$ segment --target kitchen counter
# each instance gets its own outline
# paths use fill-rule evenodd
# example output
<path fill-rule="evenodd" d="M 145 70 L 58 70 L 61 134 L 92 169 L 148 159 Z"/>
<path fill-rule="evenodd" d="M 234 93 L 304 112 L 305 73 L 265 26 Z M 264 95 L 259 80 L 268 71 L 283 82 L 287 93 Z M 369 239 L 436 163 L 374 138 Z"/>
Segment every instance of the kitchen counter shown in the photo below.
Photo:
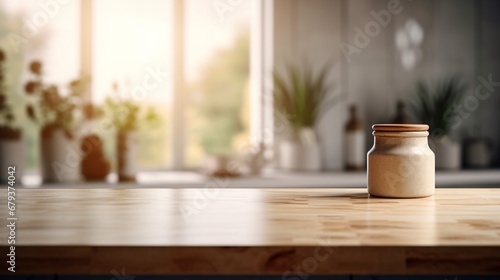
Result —
<path fill-rule="evenodd" d="M 500 189 L 437 189 L 434 196 L 420 199 L 386 199 L 369 197 L 364 189 L 335 188 L 309 189 L 286 188 L 272 189 L 234 189 L 220 188 L 215 184 L 208 184 L 205 188 L 193 189 L 16 189 L 16 273 L 44 273 L 106 274 L 124 267 L 129 274 L 295 274 L 297 270 L 307 274 L 334 274 L 365 273 L 406 274 L 433 273 L 500 274 Z M 6 222 L 7 207 L 1 207 L 0 213 Z M 7 227 L 1 226 L 0 236 L 8 236 Z M 1 242 L 2 255 L 8 254 L 6 244 Z M 5 190 L 0 195 L 1 201 L 7 201 Z M 3 261 L 1 273 L 8 273 Z"/>
<path fill-rule="evenodd" d="M 349 187 L 360 188 L 366 188 L 367 175 L 365 171 L 357 172 L 332 171 L 324 172 L 287 172 L 275 170 L 265 170 L 261 176 L 244 176 L 223 181 L 222 187 L 227 188 L 339 188 Z M 34 174 L 26 174 L 23 179 L 23 188 L 139 188 L 201 188 L 215 180 L 194 171 L 143 171 L 138 173 L 137 183 L 116 183 L 117 179 L 116 174 L 110 174 L 105 182 L 83 182 L 47 184 L 42 184 L 41 176 Z M 436 171 L 436 187 L 469 188 L 500 187 L 500 169 L 490 169 L 488 170 L 464 170 L 446 171 L 440 170 Z"/>

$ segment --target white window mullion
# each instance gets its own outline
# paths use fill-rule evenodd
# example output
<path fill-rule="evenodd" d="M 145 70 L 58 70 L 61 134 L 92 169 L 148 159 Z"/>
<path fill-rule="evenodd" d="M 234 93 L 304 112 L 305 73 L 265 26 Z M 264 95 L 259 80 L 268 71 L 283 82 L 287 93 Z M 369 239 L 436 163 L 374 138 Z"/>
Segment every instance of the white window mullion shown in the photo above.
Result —
<path fill-rule="evenodd" d="M 251 116 L 250 131 L 251 139 L 259 142 L 263 142 L 267 145 L 272 144 L 273 136 L 272 85 L 272 70 L 273 66 L 272 51 L 272 27 L 269 25 L 273 23 L 271 19 L 272 13 L 272 1 L 259 0 L 252 2 L 253 6 L 251 18 L 250 72 L 251 88 Z"/>
<path fill-rule="evenodd" d="M 263 50 L 262 59 L 262 90 L 263 94 L 262 98 L 263 114 L 263 127 L 264 133 L 269 134 L 266 144 L 269 147 L 273 147 L 274 143 L 274 137 L 275 129 L 274 125 L 275 121 L 274 119 L 273 98 L 273 79 L 272 74 L 274 70 L 274 57 L 273 53 L 274 43 L 274 21 L 273 17 L 274 9 L 274 1 L 261 0 L 262 6 L 261 12 L 262 24 L 262 44 L 261 46 Z"/>
<path fill-rule="evenodd" d="M 251 83 L 250 90 L 251 88 L 250 109 L 250 139 L 256 142 L 261 142 L 264 122 L 263 97 L 264 95 L 263 88 L 263 47 L 262 49 L 263 41 L 262 33 L 264 25 L 263 18 L 261 17 L 262 13 L 263 4 L 261 0 L 252 2 L 252 7 L 250 25 L 251 23 L 250 32 L 250 79 Z M 256 143 L 251 143 L 255 145 Z"/>
<path fill-rule="evenodd" d="M 184 47 L 185 43 L 184 38 L 185 33 L 184 22 L 184 0 L 174 0 L 173 43 L 173 72 L 172 74 L 173 80 L 172 116 L 170 120 L 172 125 L 172 169 L 180 169 L 184 168 L 185 140 L 185 116 L 184 114 L 186 105 L 185 98 L 184 56 Z"/>

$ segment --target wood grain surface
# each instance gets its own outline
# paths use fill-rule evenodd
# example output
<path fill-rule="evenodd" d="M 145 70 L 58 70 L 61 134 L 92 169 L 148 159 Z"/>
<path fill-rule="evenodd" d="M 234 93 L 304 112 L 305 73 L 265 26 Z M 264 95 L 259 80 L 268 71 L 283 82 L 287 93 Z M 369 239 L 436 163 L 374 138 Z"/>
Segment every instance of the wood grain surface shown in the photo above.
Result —
<path fill-rule="evenodd" d="M 204 189 L 18 189 L 16 194 L 17 224 L 16 262 L 21 273 L 74 273 L 107 274 L 125 267 L 129 273 L 199 274 L 292 274 L 301 272 L 308 274 L 383 273 L 500 273 L 500 189 L 437 189 L 435 196 L 418 199 L 386 199 L 369 197 L 364 189 L 219 189 L 215 183 Z M 7 207 L 0 207 L 0 213 L 6 222 Z M 1 226 L 0 236 L 8 236 L 6 226 Z M 6 243 L 1 241 L 2 256 L 7 253 Z M 6 191 L 0 193 L 1 201 L 6 201 Z M 4 261 L 1 273 L 5 273 L 6 269 Z"/>

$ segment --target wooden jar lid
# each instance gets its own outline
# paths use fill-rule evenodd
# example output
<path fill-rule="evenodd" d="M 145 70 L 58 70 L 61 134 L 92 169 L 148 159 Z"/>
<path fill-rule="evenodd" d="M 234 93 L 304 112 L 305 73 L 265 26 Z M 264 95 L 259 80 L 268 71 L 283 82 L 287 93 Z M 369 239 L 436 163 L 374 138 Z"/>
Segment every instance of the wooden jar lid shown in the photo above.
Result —
<path fill-rule="evenodd" d="M 427 131 L 429 128 L 429 126 L 425 124 L 375 124 L 371 126 L 374 131 L 385 131 L 404 132 L 423 131 Z"/>

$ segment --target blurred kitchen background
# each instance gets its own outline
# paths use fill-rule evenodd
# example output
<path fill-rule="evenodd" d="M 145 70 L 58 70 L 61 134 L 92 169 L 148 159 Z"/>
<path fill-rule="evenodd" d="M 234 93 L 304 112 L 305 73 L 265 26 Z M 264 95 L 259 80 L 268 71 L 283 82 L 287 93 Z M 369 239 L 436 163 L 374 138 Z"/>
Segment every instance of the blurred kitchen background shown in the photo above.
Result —
<path fill-rule="evenodd" d="M 11 158 L 17 159 L 29 187 L 40 183 L 128 181 L 170 183 L 177 185 L 200 182 L 212 177 L 239 177 L 249 179 L 239 186 L 258 186 L 257 178 L 295 178 L 282 186 L 365 186 L 365 157 L 372 144 L 371 125 L 377 123 L 429 123 L 431 145 L 438 157 L 438 186 L 463 182 L 471 185 L 500 183 L 500 39 L 498 35 L 500 2 L 491 0 L 355 0 L 214 0 L 22 0 L 18 1 L 0 0 L 0 48 L 4 54 L 2 88 L 4 119 L 0 125 L 3 165 Z M 54 140 L 56 133 L 40 136 L 49 123 L 41 124 L 36 118 L 45 105 L 29 105 L 42 103 L 28 87 L 30 80 L 43 97 L 54 84 L 59 100 L 74 94 L 67 88 L 71 81 L 78 81 L 79 89 L 72 100 L 69 137 Z M 122 126 L 113 116 L 130 116 Z M 33 62 L 39 62 L 42 71 L 33 70 Z M 267 183 L 262 186 L 280 186 L 280 183 Z"/>

